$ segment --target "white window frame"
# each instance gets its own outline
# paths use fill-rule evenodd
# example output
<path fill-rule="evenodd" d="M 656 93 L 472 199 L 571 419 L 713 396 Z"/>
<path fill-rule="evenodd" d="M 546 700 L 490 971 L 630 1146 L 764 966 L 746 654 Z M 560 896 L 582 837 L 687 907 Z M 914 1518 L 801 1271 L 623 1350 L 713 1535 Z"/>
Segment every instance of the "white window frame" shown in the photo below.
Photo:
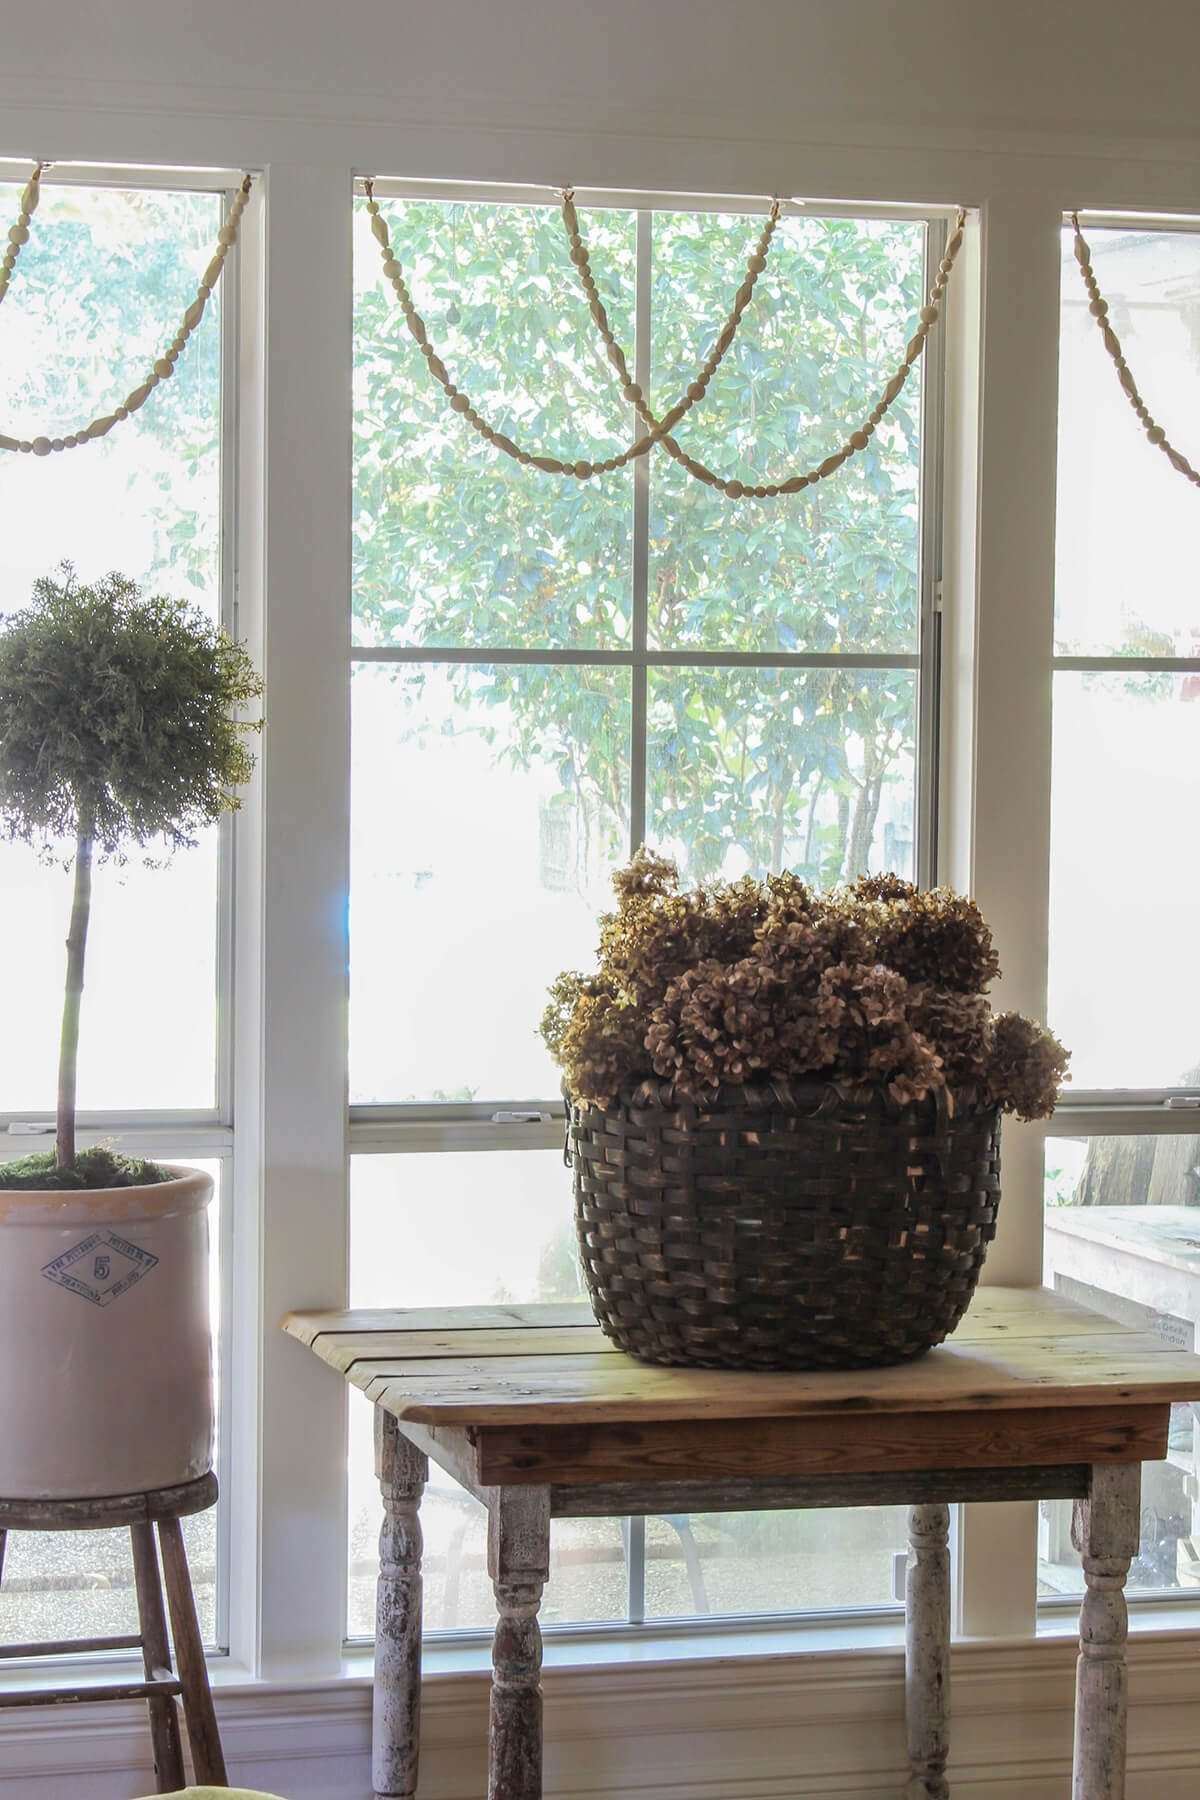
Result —
<path fill-rule="evenodd" d="M 937 332 L 929 341 L 921 361 L 917 649 L 889 654 L 659 650 L 648 647 L 648 533 L 650 458 L 634 463 L 631 497 L 631 647 L 625 650 L 440 645 L 436 648 L 357 645 L 350 650 L 349 669 L 531 662 L 558 667 L 590 666 L 626 670 L 631 681 L 630 852 L 645 838 L 647 731 L 646 684 L 653 669 L 758 668 L 783 671 L 827 667 L 912 671 L 916 686 L 914 877 L 927 886 L 935 863 L 939 608 L 941 588 L 941 491 L 945 378 L 944 336 Z M 446 1104 L 350 1104 L 348 1155 L 555 1150 L 563 1146 L 564 1104 L 558 1095 L 497 1094 L 482 1102 Z M 635 380 L 648 392 L 650 376 L 649 288 L 653 213 L 724 214 L 753 220 L 761 215 L 763 203 L 740 196 L 574 190 L 577 206 L 633 214 L 637 274 Z M 957 211 L 953 206 L 832 205 L 783 206 L 782 216 L 891 218 L 926 224 L 927 235 L 920 291 L 927 293 Z M 375 178 L 372 185 L 377 198 L 555 207 L 542 189 Z M 624 1520 L 628 1616 L 585 1631 L 616 1637 L 644 1624 L 644 1521 Z M 801 1607 L 790 1612 L 706 1617 L 694 1624 L 651 1624 L 663 1636 L 702 1632 L 707 1636 L 793 1629 L 807 1617 Z M 512 1104 L 541 1111 L 540 1120 L 500 1116 Z M 823 1630 L 846 1616 L 827 1608 L 810 1616 Z M 576 1626 L 545 1626 L 543 1635 L 568 1638 Z M 457 1631 L 446 1638 L 486 1640 L 487 1634 Z M 857 1609 L 853 1621 L 866 1624 L 870 1609 Z M 570 1207 L 570 1181 L 564 1176 L 563 1205 Z M 357 183 L 355 201 L 361 207 L 362 183 Z M 898 1608 L 880 1607 L 883 1617 Z"/>
<path fill-rule="evenodd" d="M 219 1271 L 221 1297 L 215 1347 L 219 1375 L 216 1402 L 216 1463 L 224 1471 L 229 1459 L 234 1389 L 230 1310 L 225 1298 L 234 1237 L 234 1141 L 233 1122 L 237 1017 L 234 1001 L 234 920 L 238 878 L 238 845 L 232 817 L 224 816 L 219 825 L 217 876 L 215 1096 L 212 1108 L 157 1110 L 79 1110 L 76 1135 L 82 1148 L 103 1141 L 132 1156 L 157 1155 L 174 1161 L 205 1160 L 218 1164 L 219 1228 L 209 1249 Z M 223 628 L 236 635 L 235 563 L 237 476 L 237 367 L 240 309 L 238 248 L 234 245 L 225 258 L 220 293 L 220 365 L 218 617 Z M 218 196 L 223 217 L 243 180 L 240 170 L 54 163 L 42 176 L 43 195 L 61 187 L 204 193 Z M 215 1643 L 219 1652 L 228 1642 L 230 1612 L 228 1575 L 230 1538 L 229 1482 L 224 1482 L 217 1509 L 217 1574 L 215 1604 Z M 54 1110 L 10 1112 L 0 1109 L 0 1135 L 16 1125 L 37 1127 L 41 1141 L 54 1132 Z M 22 187 L 29 177 L 29 165 L 0 161 L 0 181 Z M 8 1137 L 12 1155 L 20 1152 L 21 1137 Z"/>

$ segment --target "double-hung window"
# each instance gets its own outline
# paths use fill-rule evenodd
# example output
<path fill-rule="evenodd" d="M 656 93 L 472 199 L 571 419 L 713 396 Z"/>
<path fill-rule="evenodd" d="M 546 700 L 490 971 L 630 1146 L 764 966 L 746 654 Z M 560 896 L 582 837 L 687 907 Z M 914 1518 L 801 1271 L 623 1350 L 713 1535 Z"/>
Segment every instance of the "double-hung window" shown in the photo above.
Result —
<path fill-rule="evenodd" d="M 936 339 L 865 448 L 832 477 L 788 498 L 727 497 L 663 450 L 587 480 L 517 465 L 452 412 L 408 331 L 360 201 L 355 249 L 351 904 L 351 1304 L 390 1306 L 579 1299 L 558 1078 L 536 1034 L 549 983 L 562 968 L 588 967 L 613 868 L 644 840 L 676 858 L 688 882 L 792 868 L 818 886 L 885 868 L 927 880 L 932 869 L 940 391 Z M 682 450 L 721 478 L 753 488 L 817 467 L 866 420 L 902 357 L 946 238 L 945 220 L 898 213 L 828 216 L 787 208 L 734 341 L 701 402 L 676 430 Z M 618 456 L 643 430 L 614 375 L 576 279 L 559 207 L 542 196 L 413 191 L 381 181 L 374 188 L 415 307 L 450 377 L 492 429 L 533 455 L 594 464 Z M 875 1513 L 564 1523 L 555 1527 L 549 1624 L 893 1605 L 903 1522 L 888 1509 Z M 763 220 L 743 203 L 576 195 L 594 281 L 634 379 L 661 415 L 688 390 L 726 319 Z M 477 1507 L 440 1475 L 425 1503 L 427 1625 L 477 1627 L 490 1617 Z M 370 1632 L 376 1526 L 366 1407 L 351 1396 L 349 1634 Z"/>
<path fill-rule="evenodd" d="M 162 867 L 144 867 L 136 855 L 95 869 L 78 1074 L 80 1141 L 110 1140 L 132 1154 L 202 1166 L 213 1175 L 214 1316 L 221 1393 L 230 1379 L 220 1331 L 220 1246 L 228 1235 L 232 1133 L 231 834 L 222 826 Z M 171 343 L 212 256 L 234 183 L 220 177 L 51 167 L 41 178 L 41 201 L 15 263 L 0 320 L 0 430 L 19 441 L 68 436 L 119 405 Z M 227 402 L 226 328 L 235 269 L 233 257 L 173 373 L 143 407 L 95 441 L 43 455 L 8 452 L 0 456 L 0 610 L 11 614 L 29 602 L 33 581 L 70 562 L 83 582 L 118 569 L 151 593 L 168 593 L 229 624 Z M 2 984 L 7 1028 L 0 1036 L 0 1121 L 8 1161 L 51 1142 L 71 880 L 62 865 L 74 847 L 65 843 L 57 860 L 7 842 L 0 846 L 0 889 L 4 897 Z M 0 1591 L 0 1639 L 17 1642 L 130 1632 L 137 1616 L 126 1532 L 12 1536 Z M 226 1642 L 221 1511 L 184 1521 L 202 1632 L 210 1645 Z M 12 220 L 30 171 L 0 169 L 0 213 Z"/>
<path fill-rule="evenodd" d="M 1073 1078 L 1046 1142 L 1045 1280 L 1072 1298 L 1187 1350 L 1198 1348 L 1200 1309 L 1200 975 L 1191 951 L 1200 878 L 1200 619 L 1194 551 L 1200 497 L 1134 417 L 1076 264 L 1074 227 L 1063 233 L 1050 938 L 1050 1023 L 1073 1051 Z M 1195 426 L 1200 398 L 1200 233 L 1194 223 L 1096 217 L 1080 221 L 1109 323 L 1146 407 L 1185 456 L 1197 457 Z M 1200 1580 L 1200 1548 L 1193 1536 L 1198 1444 L 1191 1406 L 1174 1408 L 1167 1459 L 1144 1470 L 1141 1544 L 1128 1581 L 1133 1595 L 1190 1600 Z M 1064 1506 L 1042 1507 L 1038 1581 L 1046 1606 L 1076 1603 L 1081 1579 Z"/>

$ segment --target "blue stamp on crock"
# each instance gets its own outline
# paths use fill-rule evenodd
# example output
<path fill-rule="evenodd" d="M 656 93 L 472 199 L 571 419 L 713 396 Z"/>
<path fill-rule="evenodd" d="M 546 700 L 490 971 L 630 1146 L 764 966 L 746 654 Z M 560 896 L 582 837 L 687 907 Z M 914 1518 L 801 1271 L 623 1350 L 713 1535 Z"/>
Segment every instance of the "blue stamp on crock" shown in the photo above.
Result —
<path fill-rule="evenodd" d="M 158 1257 L 110 1231 L 99 1231 L 93 1233 L 43 1267 L 41 1272 L 47 1279 L 101 1307 L 107 1306 L 126 1292 L 158 1263 Z"/>

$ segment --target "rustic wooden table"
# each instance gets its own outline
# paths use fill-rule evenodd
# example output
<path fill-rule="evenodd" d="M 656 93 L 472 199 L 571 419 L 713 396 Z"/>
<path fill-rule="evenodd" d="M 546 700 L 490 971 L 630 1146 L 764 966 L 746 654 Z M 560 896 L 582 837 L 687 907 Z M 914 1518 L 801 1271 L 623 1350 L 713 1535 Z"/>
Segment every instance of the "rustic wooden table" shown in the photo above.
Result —
<path fill-rule="evenodd" d="M 651 1367 L 614 1349 L 581 1305 L 289 1314 L 283 1326 L 375 1402 L 377 1462 L 385 1510 L 378 1592 L 372 1783 L 378 1796 L 409 1798 L 417 1794 L 421 1609 L 419 1505 L 430 1457 L 488 1506 L 488 1565 L 497 1600 L 489 1758 L 489 1800 L 538 1800 L 541 1795 L 541 1640 L 537 1614 L 548 1571 L 550 1518 L 905 1503 L 910 1507 L 906 1655 L 909 1800 L 946 1800 L 950 1644 L 948 1506 L 955 1502 L 1067 1496 L 1076 1502 L 1075 1535 L 1085 1577 L 1076 1688 L 1073 1800 L 1123 1800 L 1126 1726 L 1125 1578 L 1138 1542 L 1140 1463 L 1165 1456 L 1170 1404 L 1200 1397 L 1200 1358 L 1118 1325 L 1042 1289 L 981 1289 L 952 1339 L 914 1362 L 880 1370 L 756 1373 Z"/>

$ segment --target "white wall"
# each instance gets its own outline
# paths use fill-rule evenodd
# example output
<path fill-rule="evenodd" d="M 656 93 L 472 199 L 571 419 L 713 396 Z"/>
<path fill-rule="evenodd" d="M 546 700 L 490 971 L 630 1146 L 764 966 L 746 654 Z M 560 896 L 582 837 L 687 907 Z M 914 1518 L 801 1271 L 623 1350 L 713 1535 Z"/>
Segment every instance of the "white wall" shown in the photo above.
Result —
<path fill-rule="evenodd" d="M 952 483 L 957 658 L 980 673 L 974 709 L 955 726 L 957 823 L 975 809 L 987 832 L 957 835 L 953 875 L 976 891 L 1007 951 L 1003 1003 L 1037 1011 L 1044 995 L 1049 670 L 1060 215 L 1074 206 L 1200 212 L 1200 6 L 1101 4 L 962 0 L 590 0 L 340 0 L 340 4 L 213 0 L 202 6 L 114 0 L 40 8 L 3 0 L 0 159 L 203 164 L 265 172 L 267 281 L 256 311 L 266 347 L 246 379 L 264 502 L 242 580 L 260 573 L 271 630 L 271 730 L 265 745 L 261 932 L 264 1071 L 245 1086 L 239 1131 L 258 1126 L 243 1191 L 261 1202 L 267 1249 L 249 1221 L 237 1273 L 246 1369 L 261 1365 L 266 1451 L 239 1471 L 236 1655 L 269 1686 L 226 1705 L 236 1773 L 327 1800 L 362 1800 L 362 1703 L 336 1682 L 342 1551 L 338 1503 L 343 1411 L 337 1384 L 274 1325 L 285 1307 L 343 1303 L 343 1098 L 329 1052 L 340 1040 L 344 969 L 295 821 L 320 807 L 324 890 L 334 907 L 345 856 L 342 802 L 320 785 L 344 758 L 349 404 L 335 360 L 311 346 L 347 343 L 350 173 L 968 204 L 978 220 L 976 289 L 963 273 L 954 299 L 962 409 L 978 407 L 979 443 Z M 846 1704 L 823 1716 L 819 1788 L 799 1785 L 784 1701 L 755 1711 L 745 1682 L 643 1674 L 637 1686 L 663 1703 L 631 1732 L 627 1679 L 593 1672 L 573 1715 L 626 1755 L 611 1767 L 611 1791 L 769 1800 L 892 1794 L 901 1748 L 899 1667 L 893 1657 L 870 1667 L 878 1718 Z M 1062 1738 L 1025 1703 L 1033 1569 L 1028 1513 L 1000 1524 L 976 1508 L 960 1549 L 970 1580 L 966 1632 L 1010 1640 L 989 1654 L 1007 1686 L 964 1680 L 957 1742 L 973 1773 L 959 1793 L 1039 1797 L 1061 1789 Z M 1158 1800 L 1200 1785 L 1200 1684 L 1191 1643 L 1143 1639 L 1134 1658 L 1136 1800 Z M 5 1722 L 0 1759 L 3 1800 L 43 1800 L 79 1768 L 80 1735 L 35 1714 Z M 1006 1127 L 1006 1212 L 991 1277 L 1038 1279 L 1038 1138 Z M 446 1744 L 430 1762 L 430 1796 L 471 1793 L 481 1727 L 472 1686 L 438 1689 Z M 138 1791 L 121 1726 L 113 1726 L 102 1800 Z M 300 1712 L 318 1764 L 288 1762 L 277 1717 Z M 846 1696 L 836 1656 L 806 1662 L 805 1685 Z M 286 1678 L 329 1682 L 307 1709 L 287 1699 Z M 577 1762 L 554 1791 L 601 1794 Z M 243 1395 L 242 1445 L 251 1444 L 258 1397 Z M 713 1787 L 712 1743 L 735 1747 Z M 645 1784 L 634 1771 L 664 1762 L 675 1775 Z M 1163 1693 L 1172 1696 L 1170 1745 L 1162 1745 Z M 969 355 L 982 319 L 982 363 Z"/>

